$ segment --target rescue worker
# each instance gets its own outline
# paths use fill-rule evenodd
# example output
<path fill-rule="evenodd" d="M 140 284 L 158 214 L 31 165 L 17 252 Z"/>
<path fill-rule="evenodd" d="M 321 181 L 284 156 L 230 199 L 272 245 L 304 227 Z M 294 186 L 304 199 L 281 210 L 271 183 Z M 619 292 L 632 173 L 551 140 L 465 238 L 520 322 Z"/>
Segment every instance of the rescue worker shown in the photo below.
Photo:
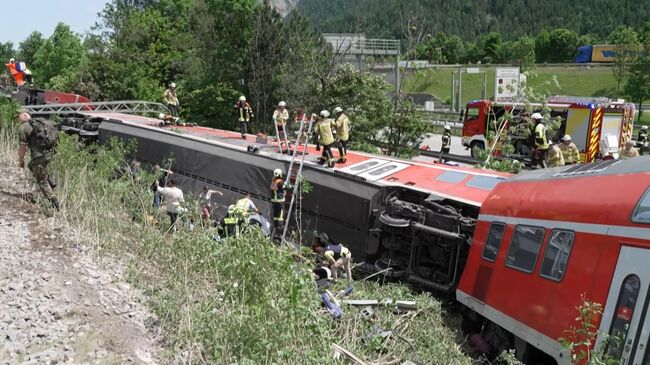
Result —
<path fill-rule="evenodd" d="M 237 200 L 235 204 L 235 210 L 237 215 L 243 219 L 247 219 L 250 213 L 254 212 L 259 214 L 259 210 L 251 199 L 250 193 L 247 193 L 244 198 Z"/>
<path fill-rule="evenodd" d="M 248 132 L 248 125 L 251 121 L 254 115 L 252 109 L 250 105 L 247 101 L 245 96 L 241 95 L 234 107 L 238 114 L 238 120 L 240 124 L 240 130 L 242 139 L 245 139 Z"/>
<path fill-rule="evenodd" d="M 636 141 L 636 148 L 637 148 L 640 155 L 643 155 L 647 147 L 648 143 L 648 137 L 647 133 L 648 129 L 648 127 L 649 126 L 643 125 L 639 131 Z"/>
<path fill-rule="evenodd" d="M 565 162 L 562 151 L 558 145 L 552 142 L 549 143 L 548 158 L 548 165 L 549 167 L 553 167 L 564 166 Z"/>
<path fill-rule="evenodd" d="M 59 211 L 59 203 L 53 192 L 48 173 L 48 165 L 54 153 L 54 149 L 58 136 L 58 132 L 52 121 L 41 119 L 32 119 L 29 113 L 24 112 L 18 113 L 18 119 L 20 123 L 19 134 L 18 162 L 21 169 L 25 167 L 24 157 L 29 147 L 31 158 L 28 167 L 32 173 L 41 192 L 46 199 L 49 200 L 53 208 Z"/>
<path fill-rule="evenodd" d="M 319 164 L 325 164 L 329 168 L 334 168 L 334 162 L 331 148 L 335 141 L 333 133 L 334 125 L 334 121 L 330 118 L 330 113 L 326 110 L 322 110 L 320 113 L 320 117 L 316 125 L 315 132 L 318 138 L 318 145 L 322 145 L 323 151 Z"/>
<path fill-rule="evenodd" d="M 349 119 L 341 107 L 337 107 L 333 110 L 336 116 L 335 122 L 335 126 L 337 138 L 337 144 L 339 155 L 338 163 L 345 163 L 347 156 L 347 145 L 349 138 L 349 129 L 350 123 Z"/>
<path fill-rule="evenodd" d="M 562 141 L 559 146 L 562 152 L 563 157 L 566 165 L 575 164 L 580 164 L 580 157 L 578 149 L 576 145 L 572 141 L 571 136 L 567 134 L 563 136 Z"/>
<path fill-rule="evenodd" d="M 288 143 L 288 137 L 286 129 L 289 118 L 289 113 L 286 107 L 286 101 L 279 101 L 278 105 L 273 114 L 273 122 L 276 128 L 277 136 L 278 140 L 278 144 L 281 150 L 283 143 L 286 144 L 287 149 L 289 148 Z"/>
<path fill-rule="evenodd" d="M 220 237 L 224 238 L 231 237 L 235 237 L 239 235 L 240 231 L 240 227 L 242 222 L 240 217 L 238 216 L 235 205 L 230 205 L 227 210 L 227 214 L 221 221 L 218 228 L 218 233 Z"/>
<path fill-rule="evenodd" d="M 282 170 L 278 168 L 274 170 L 270 188 L 271 192 L 272 214 L 274 226 L 277 231 L 283 228 L 284 218 L 285 196 L 285 191 L 287 188 L 282 176 Z"/>
<path fill-rule="evenodd" d="M 534 113 L 531 117 L 535 123 L 535 129 L 534 133 L 535 143 L 535 150 L 533 151 L 533 155 L 531 159 L 531 163 L 533 168 L 540 166 L 543 168 L 547 167 L 548 150 L 549 146 L 547 138 L 547 128 L 544 119 L 540 113 Z"/>
<path fill-rule="evenodd" d="M 312 247 L 313 251 L 323 256 L 327 263 L 332 275 L 333 280 L 337 280 L 338 276 L 338 270 L 341 266 L 345 271 L 348 280 L 352 282 L 351 263 L 352 255 L 348 248 L 339 243 L 332 242 L 327 234 L 321 233 L 314 237 L 314 239 Z"/>
<path fill-rule="evenodd" d="M 449 154 L 451 145 L 451 135 L 450 133 L 451 129 L 449 125 L 445 125 L 444 127 L 444 131 L 442 137 L 442 144 L 440 154 L 440 162 L 445 162 L 444 155 L 445 154 Z"/>
<path fill-rule="evenodd" d="M 625 147 L 619 150 L 620 159 L 627 159 L 636 157 L 640 156 L 637 150 L 633 145 L 635 144 L 630 140 L 625 143 Z"/>
<path fill-rule="evenodd" d="M 10 58 L 9 63 L 5 64 L 13 78 L 17 86 L 23 86 L 25 82 L 23 78 L 23 73 L 22 71 L 18 69 L 18 64 L 16 63 L 14 58 Z"/>
<path fill-rule="evenodd" d="M 175 119 L 178 115 L 178 111 L 179 103 L 176 92 L 176 84 L 173 82 L 171 82 L 168 89 L 166 89 L 163 95 L 163 98 L 167 106 L 170 115 Z"/>

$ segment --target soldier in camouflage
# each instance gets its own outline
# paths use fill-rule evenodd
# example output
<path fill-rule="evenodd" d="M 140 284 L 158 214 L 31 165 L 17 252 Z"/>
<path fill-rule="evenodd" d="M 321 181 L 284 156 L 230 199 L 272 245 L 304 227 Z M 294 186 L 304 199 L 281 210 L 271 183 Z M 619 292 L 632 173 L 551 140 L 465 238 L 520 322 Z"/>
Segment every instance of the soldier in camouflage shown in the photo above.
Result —
<path fill-rule="evenodd" d="M 19 136 L 20 145 L 18 151 L 18 161 L 21 168 L 25 167 L 24 157 L 28 146 L 30 150 L 31 158 L 28 166 L 34 177 L 40 190 L 45 198 L 49 200 L 54 208 L 58 210 L 59 206 L 58 201 L 54 195 L 50 182 L 47 169 L 54 150 L 45 150 L 39 147 L 36 142 L 34 136 L 35 133 L 30 114 L 23 112 L 18 115 L 18 119 L 20 123 Z M 40 121 L 43 123 L 53 123 L 50 121 Z"/>

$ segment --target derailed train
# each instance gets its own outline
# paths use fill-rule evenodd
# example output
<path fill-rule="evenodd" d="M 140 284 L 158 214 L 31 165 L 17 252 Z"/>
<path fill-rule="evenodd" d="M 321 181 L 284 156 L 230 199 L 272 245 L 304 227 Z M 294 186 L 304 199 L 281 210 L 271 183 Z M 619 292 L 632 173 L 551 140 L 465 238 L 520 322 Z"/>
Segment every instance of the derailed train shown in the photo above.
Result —
<path fill-rule="evenodd" d="M 622 364 L 650 364 L 650 356 L 645 351 L 650 332 L 650 317 L 646 317 L 650 296 L 650 272 L 644 262 L 650 259 L 650 158 L 582 165 L 529 173 L 515 177 L 495 172 L 421 162 L 407 161 L 350 151 L 347 163 L 332 171 L 315 164 L 317 153 L 309 146 L 303 176 L 313 187 L 312 192 L 304 195 L 301 208 L 306 236 L 314 230 L 323 231 L 350 247 L 356 260 L 365 262 L 368 269 L 375 270 L 392 267 L 391 275 L 440 291 L 453 293 L 466 309 L 467 327 L 482 335 L 492 351 L 516 346 L 520 357 L 539 363 L 570 364 L 570 353 L 557 341 L 574 322 L 576 310 L 583 297 L 603 304 L 605 310 L 598 324 L 603 333 L 624 338 L 623 345 L 609 344 L 605 350 Z M 87 114 L 83 117 L 95 127 L 79 126 L 78 130 L 96 130 L 102 143 L 113 137 L 138 140 L 137 159 L 148 164 L 160 163 L 169 158 L 184 190 L 198 191 L 203 184 L 224 191 L 224 202 L 229 202 L 249 192 L 260 208 L 268 201 L 268 186 L 274 169 L 288 164 L 288 157 L 279 153 L 276 146 L 258 144 L 259 152 L 251 153 L 248 147 L 256 143 L 253 135 L 244 140 L 236 133 L 200 127 L 158 127 L 159 120 L 120 114 Z M 607 196 L 617 190 L 617 196 Z"/>

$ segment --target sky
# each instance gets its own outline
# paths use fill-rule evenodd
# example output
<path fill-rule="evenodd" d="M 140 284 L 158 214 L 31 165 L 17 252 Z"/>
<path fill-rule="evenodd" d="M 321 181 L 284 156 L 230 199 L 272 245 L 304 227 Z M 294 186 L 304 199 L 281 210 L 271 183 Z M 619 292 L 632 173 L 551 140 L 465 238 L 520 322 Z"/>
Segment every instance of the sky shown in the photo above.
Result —
<path fill-rule="evenodd" d="M 63 22 L 69 25 L 74 32 L 82 34 L 87 32 L 98 19 L 97 13 L 101 11 L 109 0 L 0 0 L 0 42 L 13 42 L 16 49 L 19 42 L 23 40 L 33 31 L 38 31 L 49 37 L 58 23 Z"/>

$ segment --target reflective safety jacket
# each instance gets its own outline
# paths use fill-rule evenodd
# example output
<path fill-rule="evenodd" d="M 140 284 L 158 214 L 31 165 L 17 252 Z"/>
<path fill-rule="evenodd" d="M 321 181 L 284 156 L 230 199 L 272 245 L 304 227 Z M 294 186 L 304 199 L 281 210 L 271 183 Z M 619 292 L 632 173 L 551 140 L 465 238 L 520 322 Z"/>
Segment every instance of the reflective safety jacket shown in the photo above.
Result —
<path fill-rule="evenodd" d="M 538 149 L 544 150 L 549 148 L 549 146 L 546 134 L 547 130 L 547 128 L 543 123 L 539 123 L 535 128 L 535 144 Z"/>
<path fill-rule="evenodd" d="M 576 145 L 572 142 L 568 144 L 563 143 L 559 143 L 559 147 L 561 150 L 565 164 L 575 164 L 580 162 L 580 157 L 578 149 Z"/>
<path fill-rule="evenodd" d="M 442 137 L 442 148 L 447 148 L 447 149 L 451 147 L 451 136 L 449 132 L 445 131 Z"/>
<path fill-rule="evenodd" d="M 239 234 L 240 219 L 234 216 L 228 215 L 221 221 L 220 228 L 221 233 L 225 237 L 229 237 L 238 236 Z"/>
<path fill-rule="evenodd" d="M 350 251 L 347 248 L 340 244 L 330 244 L 325 247 L 325 248 L 323 256 L 327 259 L 330 259 L 337 260 L 342 257 L 350 257 L 351 255 Z"/>
<path fill-rule="evenodd" d="M 283 179 L 279 177 L 277 177 L 272 180 L 271 185 L 271 202 L 274 203 L 284 203 L 285 201 L 285 188 Z"/>
<path fill-rule="evenodd" d="M 565 165 L 565 161 L 561 150 L 557 145 L 554 144 L 550 146 L 549 150 L 548 159 L 548 163 L 549 167 L 554 167 L 563 166 Z"/>
<path fill-rule="evenodd" d="M 332 130 L 334 126 L 334 121 L 330 118 L 321 118 L 318 122 L 316 126 L 316 132 L 318 136 L 319 145 L 320 144 L 324 146 L 328 146 L 334 143 L 335 141 Z"/>
<path fill-rule="evenodd" d="M 245 198 L 243 198 L 236 201 L 235 205 L 235 209 L 238 214 L 244 217 L 248 216 L 250 212 L 255 206 L 251 199 Z"/>
<path fill-rule="evenodd" d="M 171 89 L 166 89 L 163 95 L 163 98 L 166 103 L 166 104 L 173 105 L 178 105 L 179 103 L 176 92 L 170 88 Z"/>
<path fill-rule="evenodd" d="M 238 114 L 239 122 L 248 122 L 254 117 L 253 112 L 251 107 L 249 103 L 245 101 L 244 102 L 240 101 L 239 101 L 235 104 L 234 108 L 237 110 Z"/>
<path fill-rule="evenodd" d="M 647 142 L 648 141 L 647 132 L 646 130 L 640 130 L 638 134 L 638 136 L 636 140 L 637 145 L 642 146 L 644 146 Z"/>
<path fill-rule="evenodd" d="M 350 122 L 348 117 L 343 113 L 341 113 L 336 119 L 335 123 L 335 127 L 337 135 L 337 138 L 342 141 L 347 141 L 349 138 L 349 126 Z"/>
<path fill-rule="evenodd" d="M 285 126 L 287 123 L 289 119 L 289 113 L 287 109 L 281 109 L 279 108 L 274 111 L 273 116 L 273 120 L 276 125 L 281 126 Z"/>

